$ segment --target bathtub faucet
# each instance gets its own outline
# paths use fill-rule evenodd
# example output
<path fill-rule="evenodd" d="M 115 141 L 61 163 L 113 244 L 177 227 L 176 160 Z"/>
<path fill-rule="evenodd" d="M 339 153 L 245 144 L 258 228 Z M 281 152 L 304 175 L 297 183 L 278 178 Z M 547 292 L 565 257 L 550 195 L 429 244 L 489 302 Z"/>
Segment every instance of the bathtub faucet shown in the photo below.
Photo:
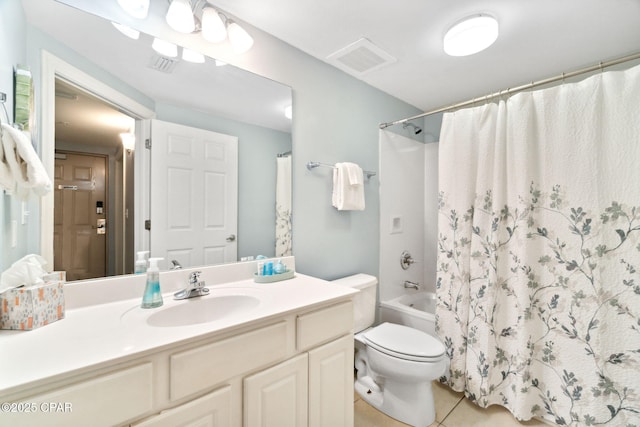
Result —
<path fill-rule="evenodd" d="M 418 283 L 407 280 L 405 281 L 404 282 L 404 288 L 412 288 L 418 290 L 419 290 L 420 286 Z"/>

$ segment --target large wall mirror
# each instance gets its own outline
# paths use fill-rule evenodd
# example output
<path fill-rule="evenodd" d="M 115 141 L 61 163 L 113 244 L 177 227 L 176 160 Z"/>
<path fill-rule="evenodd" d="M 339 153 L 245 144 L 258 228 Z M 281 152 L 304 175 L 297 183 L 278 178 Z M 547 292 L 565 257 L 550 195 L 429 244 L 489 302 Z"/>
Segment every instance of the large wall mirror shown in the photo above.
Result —
<path fill-rule="evenodd" d="M 132 273 L 136 252 L 151 249 L 169 234 L 155 223 L 161 214 L 173 219 L 178 228 L 193 228 L 194 223 L 187 220 L 193 209 L 206 214 L 192 236 L 199 237 L 222 223 L 235 222 L 237 228 L 219 233 L 233 249 L 231 259 L 222 245 L 207 245 L 196 254 L 171 237 L 166 252 L 152 254 L 166 257 L 162 267 L 169 268 L 173 259 L 184 267 L 233 261 L 257 255 L 276 256 L 276 189 L 283 181 L 278 169 L 290 167 L 281 161 L 291 157 L 291 118 L 284 115 L 291 106 L 291 88 L 208 57 L 193 63 L 182 58 L 182 47 L 175 59 L 152 50 L 153 37 L 142 33 L 135 39 L 124 35 L 110 21 L 52 0 L 22 0 L 26 18 L 42 48 L 64 58 L 64 63 L 91 75 L 93 80 L 76 81 L 63 73 L 55 76 L 55 99 L 42 98 L 43 110 L 54 104 L 54 112 L 43 111 L 43 138 L 47 139 L 47 121 L 55 123 L 55 145 L 42 140 L 43 160 L 54 172 L 56 190 L 53 199 L 43 203 L 43 254 L 52 246 L 55 267 L 67 270 L 69 280 Z M 174 166 L 173 175 L 184 177 L 170 182 L 153 178 L 155 149 L 161 150 L 170 157 L 184 154 L 193 130 L 205 144 L 197 158 L 226 154 L 236 146 L 237 156 L 235 194 L 229 196 L 221 186 L 232 179 L 217 172 L 205 172 L 205 185 L 198 194 L 189 192 L 195 184 L 184 170 L 197 162 Z M 83 263 L 95 267 L 97 262 L 87 256 L 96 254 L 95 245 L 104 248 L 104 265 L 85 275 Z M 122 134 L 134 134 L 134 147 L 124 147 Z M 218 203 L 221 193 L 232 210 L 223 212 Z M 120 95 L 139 107 L 138 111 L 118 102 Z M 106 193 L 89 195 L 84 190 L 104 186 Z M 162 193 L 167 199 L 155 208 L 152 199 Z M 72 228 L 81 221 L 86 227 L 74 236 Z M 97 81 L 102 90 L 95 91 L 87 81 Z M 68 212 L 78 213 L 81 207 L 88 209 L 75 219 Z M 151 151 L 145 149 L 145 139 L 151 138 Z M 46 220 L 48 202 L 54 217 Z M 42 63 L 43 73 L 55 68 Z M 145 231 L 145 221 L 150 219 L 151 231 Z M 105 176 L 102 185 L 94 178 L 100 175 Z M 165 141 L 154 142 L 163 131 Z M 63 266 L 59 261 L 63 256 L 70 260 Z M 105 171 L 87 175 L 82 171 Z M 235 138 L 228 147 L 227 137 Z M 235 217 L 229 222 L 229 211 Z M 166 129 L 165 124 L 178 127 Z"/>

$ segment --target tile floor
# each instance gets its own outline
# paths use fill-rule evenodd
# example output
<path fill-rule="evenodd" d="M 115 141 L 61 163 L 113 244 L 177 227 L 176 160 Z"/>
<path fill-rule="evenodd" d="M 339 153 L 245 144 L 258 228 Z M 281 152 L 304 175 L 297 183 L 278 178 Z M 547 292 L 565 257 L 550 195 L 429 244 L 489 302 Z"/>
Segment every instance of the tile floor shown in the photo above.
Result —
<path fill-rule="evenodd" d="M 537 420 L 532 420 L 525 422 L 518 422 L 505 408 L 498 406 L 493 406 L 483 409 L 468 401 L 463 394 L 455 392 L 438 382 L 433 382 L 433 388 L 436 411 L 436 421 L 428 427 L 520 427 L 524 426 L 533 427 L 547 427 L 549 425 Z M 354 427 L 407 427 L 407 425 L 387 416 L 374 408 L 360 398 L 358 394 L 354 392 Z"/>

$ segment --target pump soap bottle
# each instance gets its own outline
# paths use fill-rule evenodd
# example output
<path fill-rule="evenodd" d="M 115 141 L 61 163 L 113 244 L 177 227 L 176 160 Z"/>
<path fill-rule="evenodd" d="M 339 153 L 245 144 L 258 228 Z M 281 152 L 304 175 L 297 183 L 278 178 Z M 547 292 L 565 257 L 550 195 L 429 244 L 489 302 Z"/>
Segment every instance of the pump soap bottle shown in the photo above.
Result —
<path fill-rule="evenodd" d="M 155 308 L 163 305 L 163 301 L 160 288 L 159 277 L 158 261 L 163 260 L 163 258 L 150 258 L 149 261 L 150 266 L 147 270 L 147 276 L 145 289 L 141 306 L 143 308 Z"/>
<path fill-rule="evenodd" d="M 135 263 L 134 273 L 137 274 L 141 274 L 146 272 L 147 270 L 147 256 L 149 253 L 149 251 L 141 251 L 137 252 L 137 259 Z"/>

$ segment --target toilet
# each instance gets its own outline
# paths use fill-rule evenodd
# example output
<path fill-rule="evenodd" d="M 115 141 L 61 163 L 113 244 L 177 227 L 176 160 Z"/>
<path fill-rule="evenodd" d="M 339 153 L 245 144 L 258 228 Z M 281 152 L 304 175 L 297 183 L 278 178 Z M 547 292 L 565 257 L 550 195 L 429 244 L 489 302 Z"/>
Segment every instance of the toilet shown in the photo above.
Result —
<path fill-rule="evenodd" d="M 376 294 L 377 278 L 366 274 L 357 274 L 331 282 L 360 290 L 354 298 L 355 344 L 355 368 L 357 372 L 355 387 L 356 392 L 368 403 L 389 416 L 407 424 L 417 427 L 427 427 L 435 421 L 435 411 L 431 382 L 444 374 L 448 365 L 444 346 L 439 339 L 419 330 L 407 326 L 390 323 L 385 323 L 372 327 L 375 320 Z"/>

